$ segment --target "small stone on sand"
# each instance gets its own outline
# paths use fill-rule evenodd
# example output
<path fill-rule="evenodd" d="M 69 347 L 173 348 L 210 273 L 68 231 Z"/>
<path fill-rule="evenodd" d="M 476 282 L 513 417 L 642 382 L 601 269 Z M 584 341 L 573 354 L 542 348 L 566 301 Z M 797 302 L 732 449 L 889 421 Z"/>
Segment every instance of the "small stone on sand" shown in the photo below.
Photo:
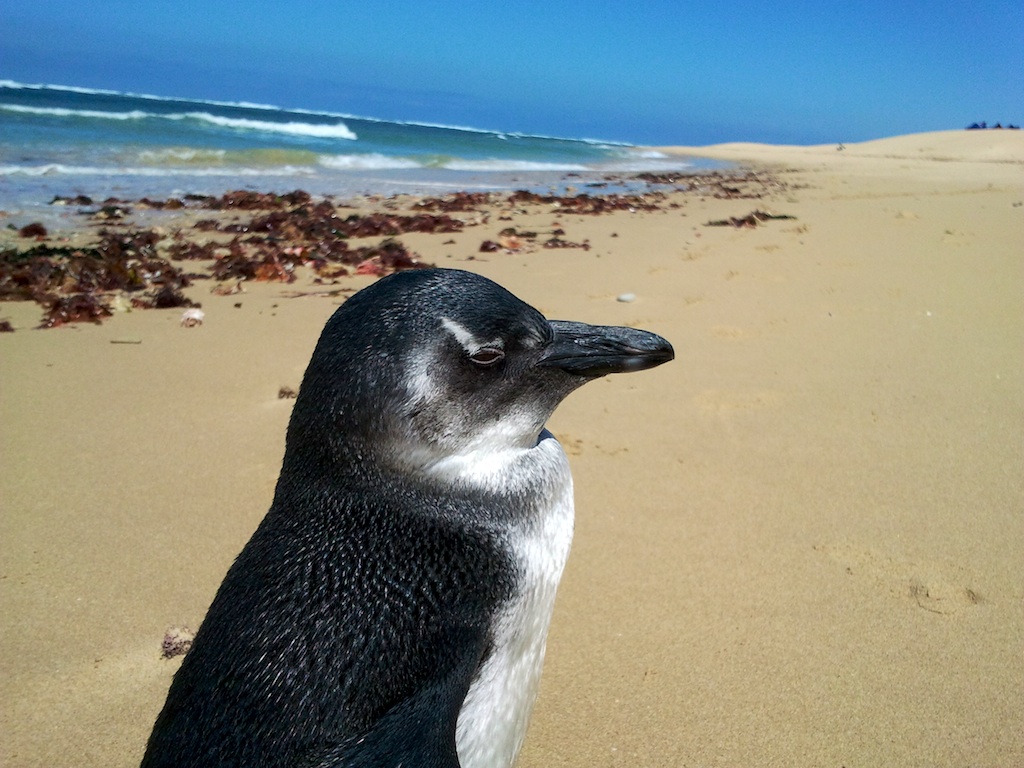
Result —
<path fill-rule="evenodd" d="M 166 659 L 184 655 L 191 649 L 195 633 L 189 628 L 182 626 L 174 626 L 167 629 L 163 638 L 161 656 Z"/>

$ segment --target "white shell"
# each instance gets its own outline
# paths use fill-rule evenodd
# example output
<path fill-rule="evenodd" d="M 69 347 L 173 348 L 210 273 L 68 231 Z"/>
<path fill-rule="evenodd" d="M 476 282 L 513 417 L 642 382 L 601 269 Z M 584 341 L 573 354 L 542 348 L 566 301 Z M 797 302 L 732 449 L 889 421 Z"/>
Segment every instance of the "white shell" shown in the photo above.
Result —
<path fill-rule="evenodd" d="M 189 308 L 184 311 L 181 318 L 181 325 L 184 327 L 193 327 L 202 324 L 206 314 L 200 308 Z"/>

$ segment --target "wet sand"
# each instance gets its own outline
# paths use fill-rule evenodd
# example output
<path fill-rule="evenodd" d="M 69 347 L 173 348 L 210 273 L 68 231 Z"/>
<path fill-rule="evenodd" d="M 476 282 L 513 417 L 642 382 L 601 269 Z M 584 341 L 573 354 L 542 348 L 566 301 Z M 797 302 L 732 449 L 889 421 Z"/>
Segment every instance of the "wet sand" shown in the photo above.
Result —
<path fill-rule="evenodd" d="M 1024 765 L 1024 309 L 1024 134 L 1004 130 L 916 135 L 856 145 L 811 148 L 727 145 L 690 151 L 768 169 L 784 184 L 760 200 L 677 193 L 657 210 L 580 215 L 537 205 L 495 208 L 459 233 L 405 233 L 399 239 L 427 263 L 478 270 L 553 317 L 648 328 L 674 342 L 677 361 L 652 371 L 594 382 L 568 398 L 549 424 L 571 457 L 578 501 L 575 542 L 556 606 L 541 694 L 519 766 Z M 184 329 L 180 309 L 117 313 L 105 322 L 36 331 L 41 309 L 25 301 L 0 305 L 16 332 L 0 334 L 0 421 L 2 427 L 0 621 L 0 764 L 12 766 L 136 766 L 178 661 L 159 655 L 165 629 L 198 625 L 224 573 L 270 504 L 292 400 L 277 397 L 282 387 L 297 388 L 321 326 L 343 298 L 323 291 L 367 285 L 373 276 L 344 277 L 336 286 L 314 285 L 305 271 L 294 284 L 245 283 L 245 293 L 214 297 L 205 281 L 185 290 L 204 305 L 204 324 Z M 591 247 L 480 252 L 478 245 L 507 227 L 544 232 L 563 229 L 565 239 Z M 756 211 L 796 217 L 746 227 L 705 225 Z"/>

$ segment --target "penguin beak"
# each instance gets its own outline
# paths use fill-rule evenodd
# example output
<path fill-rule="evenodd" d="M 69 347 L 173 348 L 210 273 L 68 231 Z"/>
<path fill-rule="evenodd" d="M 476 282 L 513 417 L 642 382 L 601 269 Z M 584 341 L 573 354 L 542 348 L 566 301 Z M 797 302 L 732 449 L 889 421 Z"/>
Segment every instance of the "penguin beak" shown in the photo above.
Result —
<path fill-rule="evenodd" d="M 654 333 L 626 327 L 610 326 L 594 326 L 582 323 L 565 321 L 548 321 L 555 335 L 537 366 L 558 368 L 568 373 L 589 378 L 594 378 L 613 373 L 639 371 L 657 366 L 674 359 L 674 350 L 669 342 Z"/>

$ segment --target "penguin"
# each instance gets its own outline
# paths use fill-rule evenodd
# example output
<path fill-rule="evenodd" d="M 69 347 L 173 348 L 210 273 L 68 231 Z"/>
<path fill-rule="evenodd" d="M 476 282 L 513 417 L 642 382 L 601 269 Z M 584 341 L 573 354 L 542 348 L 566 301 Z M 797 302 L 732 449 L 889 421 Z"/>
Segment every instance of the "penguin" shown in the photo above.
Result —
<path fill-rule="evenodd" d="M 588 381 L 613 373 L 644 370 L 674 359 L 673 347 L 657 334 L 629 328 L 550 320 L 497 284 L 473 272 L 445 269 L 399 271 L 352 295 L 325 324 L 294 403 L 272 506 L 226 575 L 169 690 L 148 742 L 141 768 L 365 768 L 508 768 L 521 749 L 537 691 L 556 589 L 568 555 L 573 529 L 573 487 L 566 455 L 544 424 L 565 396 Z"/>

